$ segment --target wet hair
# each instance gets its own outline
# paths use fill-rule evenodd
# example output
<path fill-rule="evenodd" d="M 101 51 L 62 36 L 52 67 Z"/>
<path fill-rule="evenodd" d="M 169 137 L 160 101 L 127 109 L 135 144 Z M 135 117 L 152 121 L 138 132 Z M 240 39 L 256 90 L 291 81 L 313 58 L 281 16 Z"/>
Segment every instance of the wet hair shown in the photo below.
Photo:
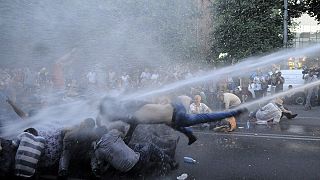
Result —
<path fill-rule="evenodd" d="M 95 126 L 95 120 L 92 118 L 88 118 L 86 119 L 81 123 L 82 127 L 89 128 L 94 128 Z"/>
<path fill-rule="evenodd" d="M 36 129 L 32 128 L 27 128 L 29 129 L 24 130 L 24 132 L 27 132 L 34 135 L 34 136 L 38 136 L 38 133 Z"/>
<path fill-rule="evenodd" d="M 120 103 L 116 98 L 108 96 L 104 97 L 101 101 L 99 108 L 99 114 L 103 117 L 107 117 L 111 116 L 117 112 L 118 112 L 120 107 Z"/>
<path fill-rule="evenodd" d="M 201 101 L 202 97 L 199 95 L 195 95 L 194 97 L 194 101 L 196 98 L 200 98 Z"/>

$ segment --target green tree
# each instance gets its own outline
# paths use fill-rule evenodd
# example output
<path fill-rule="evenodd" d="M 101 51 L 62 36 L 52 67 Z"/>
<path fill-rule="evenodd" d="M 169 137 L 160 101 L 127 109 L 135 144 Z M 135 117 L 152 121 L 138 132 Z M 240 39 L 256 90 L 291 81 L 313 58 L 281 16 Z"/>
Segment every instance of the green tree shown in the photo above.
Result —
<path fill-rule="evenodd" d="M 214 26 L 211 36 L 211 52 L 209 59 L 215 63 L 219 63 L 219 61 L 223 61 L 225 63 L 231 63 L 245 57 L 253 55 L 257 55 L 268 52 L 283 47 L 283 17 L 282 13 L 283 5 L 283 0 L 217 0 L 212 3 L 213 21 Z M 289 32 L 289 43 L 292 38 L 291 32 Z M 222 58 L 218 56 L 222 53 L 226 55 Z M 289 18 L 289 26 L 292 24 Z"/>
<path fill-rule="evenodd" d="M 294 17 L 298 17 L 301 16 L 302 13 L 306 13 L 315 18 L 320 24 L 320 0 L 290 0 L 289 3 L 289 13 L 291 13 Z"/>

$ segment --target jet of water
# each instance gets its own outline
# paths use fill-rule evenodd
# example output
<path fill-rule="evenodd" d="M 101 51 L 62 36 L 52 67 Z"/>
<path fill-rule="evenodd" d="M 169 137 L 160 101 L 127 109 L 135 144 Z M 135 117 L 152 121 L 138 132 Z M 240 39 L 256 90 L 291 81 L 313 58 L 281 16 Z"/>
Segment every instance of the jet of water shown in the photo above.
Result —
<path fill-rule="evenodd" d="M 211 71 L 205 73 L 205 74 L 188 79 L 169 84 L 166 85 L 161 88 L 153 90 L 145 90 L 128 94 L 122 97 L 123 100 L 147 98 L 151 96 L 157 95 L 175 90 L 176 89 L 192 85 L 193 84 L 210 80 L 212 82 L 218 82 L 222 78 L 228 75 L 235 76 L 239 76 L 247 74 L 248 70 L 252 70 L 258 68 L 265 67 L 266 65 L 270 65 L 287 59 L 293 57 L 304 55 L 308 55 L 313 54 L 319 52 L 320 48 L 320 44 L 318 44 L 313 46 L 305 48 L 299 50 L 295 49 L 288 50 L 284 50 L 268 55 L 261 57 L 253 57 L 245 59 L 241 62 L 235 65 L 226 67 Z"/>

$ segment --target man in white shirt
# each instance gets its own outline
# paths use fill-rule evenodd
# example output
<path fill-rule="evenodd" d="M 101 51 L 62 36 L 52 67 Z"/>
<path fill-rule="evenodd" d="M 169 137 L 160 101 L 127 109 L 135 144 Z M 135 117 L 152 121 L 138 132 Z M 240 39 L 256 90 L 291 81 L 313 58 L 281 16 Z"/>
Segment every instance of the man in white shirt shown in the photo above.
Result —
<path fill-rule="evenodd" d="M 200 95 L 196 95 L 194 98 L 194 102 L 191 104 L 190 105 L 190 112 L 193 114 L 207 113 L 211 112 L 211 110 L 206 104 L 202 103 L 201 104 L 201 100 L 202 100 Z M 205 123 L 200 125 L 200 128 L 204 128 L 210 125 L 207 123 Z"/>
<path fill-rule="evenodd" d="M 241 104 L 241 101 L 239 97 L 234 94 L 230 93 L 221 93 L 217 96 L 219 96 L 219 98 L 224 104 L 226 110 L 230 108 L 236 107 L 237 106 Z"/>
<path fill-rule="evenodd" d="M 190 106 L 190 112 L 194 114 L 207 113 L 211 112 L 211 110 L 206 104 L 202 103 L 201 102 L 201 97 L 200 95 L 196 95 L 194 98 L 194 104 L 193 102 Z"/>

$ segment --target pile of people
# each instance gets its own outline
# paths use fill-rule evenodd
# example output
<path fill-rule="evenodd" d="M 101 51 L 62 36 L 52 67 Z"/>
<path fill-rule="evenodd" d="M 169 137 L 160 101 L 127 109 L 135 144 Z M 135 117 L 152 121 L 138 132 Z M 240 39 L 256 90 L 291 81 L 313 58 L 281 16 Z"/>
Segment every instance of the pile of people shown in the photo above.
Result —
<path fill-rule="evenodd" d="M 188 139 L 188 145 L 193 144 L 197 139 L 189 126 L 205 123 L 218 122 L 226 118 L 238 116 L 247 110 L 245 109 L 237 109 L 221 112 L 209 112 L 194 114 L 188 114 L 187 111 L 191 103 L 191 99 L 187 96 L 179 96 L 165 103 L 146 102 L 133 100 L 122 101 L 109 97 L 104 98 L 101 102 L 99 109 L 99 114 L 96 120 L 88 118 L 75 127 L 58 131 L 58 136 L 54 133 L 44 133 L 32 127 L 28 128 L 12 140 L 8 140 L 2 139 L 0 144 L 2 145 L 1 156 L 2 160 L 7 162 L 1 165 L 1 175 L 7 177 L 14 172 L 14 176 L 25 178 L 33 178 L 39 175 L 39 166 L 43 163 L 47 161 L 47 166 L 54 165 L 49 163 L 58 162 L 58 177 L 64 179 L 68 177 L 70 163 L 75 159 L 80 159 L 89 165 L 94 175 L 98 178 L 111 168 L 114 171 L 127 175 L 138 175 L 148 170 L 151 165 L 156 164 L 159 170 L 169 170 L 176 169 L 178 165 L 171 153 L 166 152 L 164 146 L 168 147 L 173 142 L 149 143 L 130 142 L 132 136 L 139 124 L 165 124 L 172 128 L 184 134 Z M 8 99 L 8 103 L 12 106 L 13 110 L 26 121 L 34 115 L 25 113 L 12 102 Z"/>

